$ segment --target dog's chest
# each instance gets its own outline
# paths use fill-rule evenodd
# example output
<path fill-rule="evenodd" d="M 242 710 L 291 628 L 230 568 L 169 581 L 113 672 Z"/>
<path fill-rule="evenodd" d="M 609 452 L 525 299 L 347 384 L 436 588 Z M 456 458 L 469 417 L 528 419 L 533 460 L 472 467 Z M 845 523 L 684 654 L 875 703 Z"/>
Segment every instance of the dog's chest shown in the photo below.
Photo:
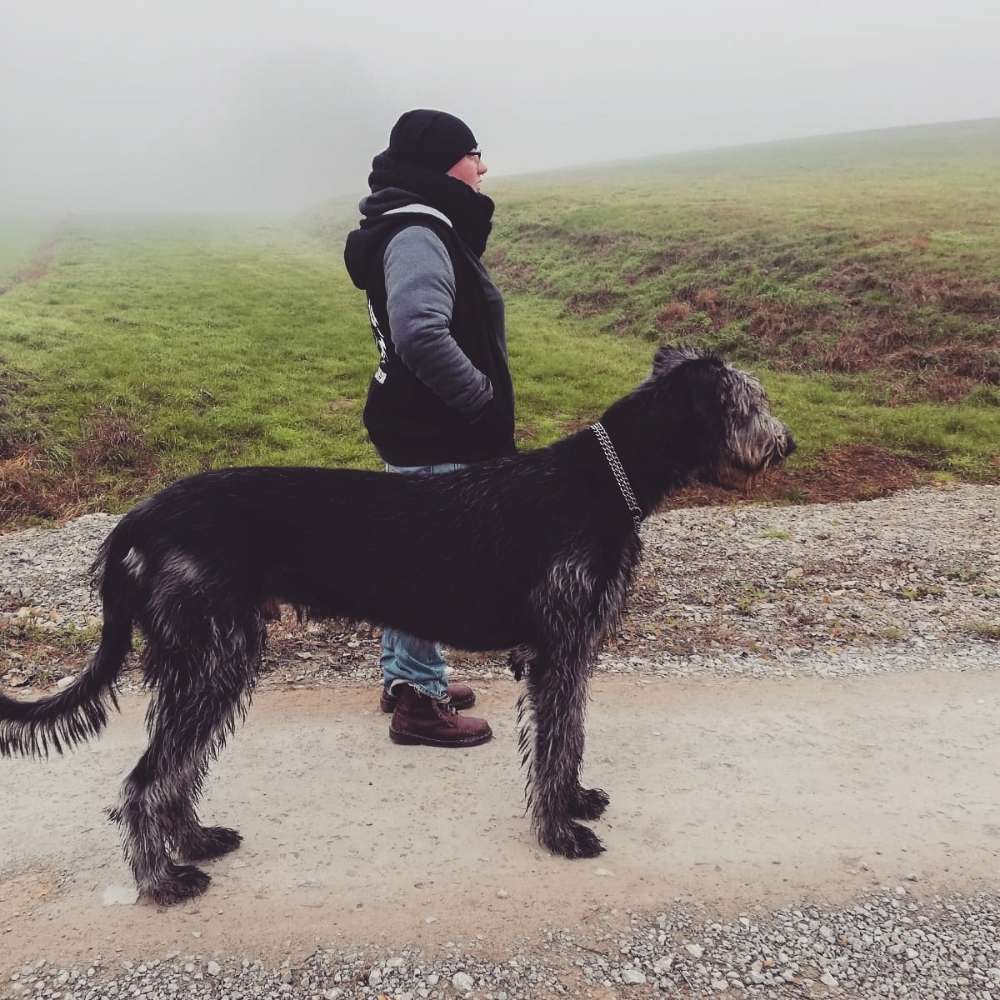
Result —
<path fill-rule="evenodd" d="M 633 585 L 636 571 L 641 558 L 642 545 L 638 535 L 633 535 L 622 549 L 617 567 L 608 579 L 603 597 L 604 609 L 602 616 L 610 624 L 615 625 L 624 613 L 629 595 Z"/>

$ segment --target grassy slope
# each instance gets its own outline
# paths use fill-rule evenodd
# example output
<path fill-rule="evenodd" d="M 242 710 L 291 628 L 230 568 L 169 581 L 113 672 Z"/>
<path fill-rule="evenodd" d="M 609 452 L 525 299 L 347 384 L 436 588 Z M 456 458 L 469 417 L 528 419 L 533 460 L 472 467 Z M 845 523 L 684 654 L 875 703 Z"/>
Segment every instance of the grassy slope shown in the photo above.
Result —
<path fill-rule="evenodd" d="M 160 223 L 107 227 L 87 226 L 66 230 L 49 273 L 36 284 L 18 286 L 0 301 L 0 351 L 16 369 L 40 376 L 31 386 L 31 408 L 44 417 L 46 444 L 71 449 L 86 434 L 86 422 L 105 406 L 127 415 L 143 431 L 166 476 L 225 461 L 360 461 L 366 452 L 357 428 L 358 388 L 370 373 L 365 315 L 345 281 L 330 278 L 334 263 L 326 249 L 285 232 Z"/>
<path fill-rule="evenodd" d="M 112 226 L 82 225 L 64 230 L 49 271 L 36 283 L 21 283 L 0 299 L 0 354 L 14 380 L 0 427 L 0 507 L 7 501 L 6 521 L 91 508 L 119 509 L 156 486 L 205 467 L 233 464 L 314 464 L 377 467 L 378 461 L 361 427 L 360 412 L 375 360 L 363 297 L 346 278 L 339 249 L 293 231 L 222 229 L 218 225 L 140 224 Z M 546 443 L 589 417 L 642 376 L 651 353 L 648 345 L 608 338 L 557 316 L 551 304 L 526 301 L 511 305 L 511 354 L 520 401 L 519 434 L 524 443 Z M 12 482 L 10 467 L 28 455 L 31 467 Z"/>
<path fill-rule="evenodd" d="M 852 135 L 672 157 L 609 169 L 508 181 L 497 194 L 503 208 L 494 241 L 494 266 L 506 285 L 557 300 L 569 314 L 598 316 L 606 329 L 652 340 L 690 340 L 718 348 L 738 359 L 784 370 L 866 374 L 853 385 L 873 401 L 974 399 L 1000 401 L 994 389 L 1000 378 L 1000 120 Z"/>
<path fill-rule="evenodd" d="M 39 248 L 50 236 L 54 230 L 53 224 L 30 218 L 18 217 L 16 218 L 0 218 L 0 289 L 7 289 L 14 283 L 19 272 L 30 266 L 33 257 Z"/>
<path fill-rule="evenodd" d="M 0 519 L 0 523 L 91 508 L 118 508 L 181 474 L 220 464 L 378 464 L 360 425 L 360 408 L 375 359 L 361 296 L 344 275 L 339 240 L 265 228 L 149 221 L 106 225 L 79 222 L 64 229 L 47 272 L 0 297 L 0 433 Z M 792 280 L 792 271 L 815 276 L 865 232 L 885 233 L 866 207 L 902 199 L 912 208 L 892 215 L 925 234 L 924 254 L 955 255 L 956 273 L 981 282 L 996 281 L 996 258 L 976 248 L 996 239 L 996 224 L 986 211 L 995 195 L 967 182 L 968 209 L 960 211 L 954 162 L 947 169 L 950 209 L 926 191 L 926 171 L 911 177 L 894 161 L 883 169 L 881 198 L 861 194 L 850 178 L 817 187 L 814 167 L 802 162 L 797 187 L 763 163 L 753 191 L 745 153 L 717 154 L 732 164 L 691 192 L 701 161 L 628 169 L 627 191 L 609 188 L 607 177 L 581 175 L 571 182 L 509 182 L 497 194 L 501 220 L 490 257 L 509 295 L 509 336 L 523 444 L 540 445 L 587 421 L 644 375 L 656 341 L 695 336 L 714 343 L 729 332 L 713 321 L 690 329 L 690 317 L 716 309 L 707 297 L 677 324 L 645 328 L 627 316 L 660 313 L 682 286 L 726 291 L 750 280 L 759 299 L 763 270 L 783 269 L 771 279 L 776 297 L 816 294 Z M 922 458 L 933 468 L 975 478 L 996 479 L 1000 413 L 987 390 L 939 405 L 911 386 L 889 407 L 873 373 L 809 372 L 763 340 L 744 353 L 764 376 L 777 409 L 800 440 L 799 466 L 821 463 L 826 449 L 863 441 Z M 672 260 L 672 247 L 736 247 L 735 262 L 721 254 Z M 816 241 L 820 217 L 841 218 L 830 246 Z M 963 326 L 962 335 L 996 347 L 996 326 L 982 334 Z M 24 229 L 19 254 L 30 261 L 33 236 Z M 767 256 L 781 240 L 789 261 L 780 265 Z M 625 284 L 627 299 L 601 299 L 601 291 L 617 292 Z M 763 147 L 753 155 L 766 159 L 779 151 Z M 927 228 L 934 213 L 947 229 Z"/>

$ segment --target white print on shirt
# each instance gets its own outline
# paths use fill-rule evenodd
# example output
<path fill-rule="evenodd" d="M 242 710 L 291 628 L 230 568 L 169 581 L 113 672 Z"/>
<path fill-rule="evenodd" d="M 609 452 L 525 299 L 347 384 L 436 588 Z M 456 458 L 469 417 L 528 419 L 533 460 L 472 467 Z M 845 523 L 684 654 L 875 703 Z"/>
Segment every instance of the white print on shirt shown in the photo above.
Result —
<path fill-rule="evenodd" d="M 379 364 L 375 372 L 374 377 L 379 384 L 384 384 L 387 378 L 387 365 L 388 355 L 386 342 L 373 309 L 370 298 L 367 298 L 368 309 L 373 337 L 380 356 Z"/>

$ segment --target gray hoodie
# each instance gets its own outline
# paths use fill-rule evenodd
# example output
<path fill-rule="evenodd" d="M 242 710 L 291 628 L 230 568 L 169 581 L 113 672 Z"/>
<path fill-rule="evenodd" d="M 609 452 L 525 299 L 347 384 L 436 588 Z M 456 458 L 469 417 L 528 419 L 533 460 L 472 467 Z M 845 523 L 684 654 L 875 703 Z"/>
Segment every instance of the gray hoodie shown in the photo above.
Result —
<path fill-rule="evenodd" d="M 384 264 L 388 314 L 395 350 L 404 364 L 447 405 L 470 416 L 479 412 L 493 396 L 493 388 L 487 376 L 473 365 L 451 335 L 450 326 L 456 293 L 455 273 L 447 249 L 435 233 L 425 226 L 408 226 L 397 233 L 385 247 Z M 387 188 L 363 199 L 360 204 L 361 213 L 368 219 L 389 216 L 402 212 L 428 214 L 451 225 L 443 213 L 420 202 L 419 197 L 397 188 Z M 468 256 L 479 278 L 495 335 L 506 357 L 504 300 L 479 258 L 470 252 Z"/>

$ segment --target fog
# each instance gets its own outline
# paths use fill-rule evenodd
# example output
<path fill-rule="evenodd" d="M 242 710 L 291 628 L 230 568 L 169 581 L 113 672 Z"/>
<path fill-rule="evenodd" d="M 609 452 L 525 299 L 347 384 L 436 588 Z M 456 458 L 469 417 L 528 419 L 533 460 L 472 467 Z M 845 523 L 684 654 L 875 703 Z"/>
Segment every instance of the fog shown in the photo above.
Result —
<path fill-rule="evenodd" d="M 45 2 L 0 0 L 0 210 L 160 210 L 291 213 L 335 197 L 362 195 L 371 155 L 383 148 L 396 115 L 412 107 L 440 107 L 462 116 L 477 134 L 493 177 L 620 159 L 814 134 L 991 116 L 1000 113 L 1000 5 L 994 0 L 954 0 L 946 9 L 938 2 L 768 0 L 752 5 L 730 0 L 564 4 L 551 0 L 492 7 L 473 2 L 449 3 L 226 0 Z"/>

